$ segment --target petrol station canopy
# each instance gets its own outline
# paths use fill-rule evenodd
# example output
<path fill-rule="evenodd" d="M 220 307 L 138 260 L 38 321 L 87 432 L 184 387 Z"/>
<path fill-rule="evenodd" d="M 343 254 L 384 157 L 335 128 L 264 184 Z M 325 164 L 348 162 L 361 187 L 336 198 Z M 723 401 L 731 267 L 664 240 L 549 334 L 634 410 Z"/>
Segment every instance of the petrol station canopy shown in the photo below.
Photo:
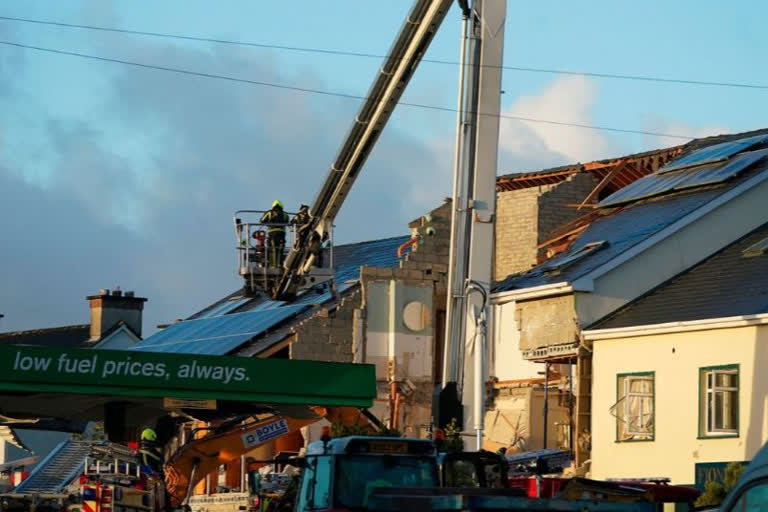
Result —
<path fill-rule="evenodd" d="M 102 421 L 111 404 L 118 404 L 133 421 L 155 418 L 172 410 L 181 411 L 196 417 L 218 418 L 269 411 L 296 417 L 311 413 L 307 406 L 341 406 L 369 408 L 376 394 L 375 371 L 372 365 L 295 360 L 212 356 L 200 356 L 105 350 L 45 348 L 9 345 L 0 347 L 0 413 L 5 424 L 28 429 L 25 420 L 39 418 L 49 422 L 74 421 Z"/>

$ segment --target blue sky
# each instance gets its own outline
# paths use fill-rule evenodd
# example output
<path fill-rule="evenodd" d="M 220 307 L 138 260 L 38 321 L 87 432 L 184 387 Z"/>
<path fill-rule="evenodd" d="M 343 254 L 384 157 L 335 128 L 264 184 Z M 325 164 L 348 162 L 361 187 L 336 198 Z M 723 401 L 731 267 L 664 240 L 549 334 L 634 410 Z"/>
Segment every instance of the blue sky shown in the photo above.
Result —
<path fill-rule="evenodd" d="M 2 233 L 0 305 L 0 331 L 82 322 L 88 319 L 84 295 L 118 284 L 148 297 L 146 328 L 189 313 L 237 287 L 230 227 L 234 209 L 261 207 L 277 196 L 290 205 L 313 198 L 357 106 L 355 101 L 203 79 L 0 46 L 0 229 Z M 716 1 L 581 2 L 510 0 L 506 28 L 505 65 L 702 80 L 768 84 L 764 22 L 767 7 L 758 0 L 731 5 Z M 6 0 L 0 4 L 0 15 L 295 46 L 384 54 L 411 4 L 410 0 L 370 1 L 352 0 L 283 2 L 168 0 L 78 1 Z M 503 109 L 511 115 L 695 136 L 765 127 L 768 116 L 768 91 L 587 78 L 505 71 Z M 189 42 L 0 21 L 0 40 L 351 94 L 365 94 L 379 60 Z M 337 221 L 338 243 L 405 233 L 405 223 L 439 203 L 449 192 L 454 115 L 403 107 L 396 112 Z M 499 172 L 524 171 L 674 145 L 679 140 L 501 121 Z M 456 66 L 423 63 L 405 96 L 405 101 L 451 107 L 455 105 Z M 454 7 L 430 49 L 428 59 L 457 60 L 460 14 Z"/>

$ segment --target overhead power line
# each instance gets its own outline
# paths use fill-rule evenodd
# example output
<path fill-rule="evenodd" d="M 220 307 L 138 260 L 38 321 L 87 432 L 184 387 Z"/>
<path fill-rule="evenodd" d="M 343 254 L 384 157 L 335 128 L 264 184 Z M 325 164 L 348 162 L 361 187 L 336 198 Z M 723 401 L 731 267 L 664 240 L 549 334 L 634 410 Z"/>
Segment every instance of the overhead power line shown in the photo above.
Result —
<path fill-rule="evenodd" d="M 4 16 L 0 16 L 0 20 L 12 21 L 45 25 L 119 33 L 135 35 L 232 45 L 288 51 L 367 58 L 385 59 L 387 55 L 380 54 L 317 48 L 292 46 L 185 35 L 124 29 L 109 27 L 67 23 L 54 21 Z M 768 85 L 718 81 L 709 81 L 673 78 L 667 78 L 643 75 L 634 75 L 555 69 L 514 66 L 493 66 L 513 71 L 611 79 L 653 82 L 688 85 L 739 88 L 768 90 Z M 432 59 L 422 59 L 422 62 L 437 64 L 459 66 L 459 62 L 450 60 Z"/>
<path fill-rule="evenodd" d="M 212 79 L 243 83 L 260 86 L 306 93 L 359 100 L 367 100 L 366 96 L 275 83 L 191 70 L 137 62 L 51 48 L 42 47 L 7 41 L 0 41 L 2 45 L 50 53 L 119 64 L 141 68 L 157 70 Z M 689 140 L 695 138 L 691 136 L 602 126 L 508 115 L 487 114 L 480 112 L 479 116 L 491 116 L 518 121 L 579 128 L 610 132 L 627 133 Z M 457 113 L 455 108 L 400 101 L 398 105 L 437 111 Z"/>

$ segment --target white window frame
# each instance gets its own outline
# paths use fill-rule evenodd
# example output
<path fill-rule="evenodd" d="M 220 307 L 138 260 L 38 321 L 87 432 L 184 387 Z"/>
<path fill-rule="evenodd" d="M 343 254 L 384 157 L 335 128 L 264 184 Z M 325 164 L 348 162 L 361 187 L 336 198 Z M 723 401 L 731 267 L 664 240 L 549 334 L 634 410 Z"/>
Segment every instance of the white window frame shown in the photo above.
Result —
<path fill-rule="evenodd" d="M 736 428 L 729 429 L 719 428 L 710 424 L 710 417 L 715 423 L 716 395 L 719 393 L 734 393 L 734 403 L 738 415 L 739 408 L 739 386 L 717 386 L 717 377 L 719 374 L 739 376 L 739 368 L 735 366 L 728 368 L 701 369 L 704 376 L 704 395 L 705 410 L 703 411 L 704 429 L 704 434 L 708 436 L 737 435 L 739 432 L 739 425 L 738 416 L 736 418 Z M 723 420 L 726 416 L 725 409 L 720 413 Z M 725 399 L 721 403 L 725 408 Z"/>

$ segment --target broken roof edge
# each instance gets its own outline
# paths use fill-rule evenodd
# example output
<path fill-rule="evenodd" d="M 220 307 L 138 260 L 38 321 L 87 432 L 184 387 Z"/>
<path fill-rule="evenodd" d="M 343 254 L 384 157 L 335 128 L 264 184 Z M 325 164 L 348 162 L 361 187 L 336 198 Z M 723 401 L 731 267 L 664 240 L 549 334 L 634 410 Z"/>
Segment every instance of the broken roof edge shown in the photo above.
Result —
<path fill-rule="evenodd" d="M 345 300 L 351 297 L 361 289 L 358 281 L 325 302 L 318 304 L 312 304 L 294 316 L 288 318 L 278 326 L 255 336 L 229 353 L 230 356 L 249 357 L 259 357 L 259 355 L 269 351 L 277 345 L 283 342 L 289 337 L 295 334 L 295 329 L 303 323 L 316 317 L 324 310 L 329 310 L 341 306 Z"/>
<path fill-rule="evenodd" d="M 768 166 L 752 176 L 685 215 L 674 222 L 633 245 L 619 255 L 594 269 L 573 279 L 574 286 L 583 289 L 593 288 L 593 281 L 616 268 L 637 255 L 641 253 L 725 204 L 768 179 Z"/>
<path fill-rule="evenodd" d="M 656 232 L 632 245 L 612 259 L 592 269 L 571 277 L 568 284 L 577 292 L 590 292 L 594 290 L 596 280 L 649 248 L 654 246 L 680 230 L 768 179 L 768 167 L 765 167 L 732 187 Z M 502 279 L 494 281 L 491 297 L 501 296 L 505 293 L 514 292 L 525 295 L 524 290 L 556 286 L 561 283 L 538 285 L 533 287 L 511 288 L 509 282 L 538 271 L 542 271 L 551 259 L 540 263 L 525 271 L 511 274 Z M 661 197 L 663 198 L 699 192 L 699 189 L 687 190 Z M 631 207 L 650 201 L 660 200 L 656 196 L 631 205 Z M 614 210 L 624 211 L 624 207 L 618 207 Z"/>
<path fill-rule="evenodd" d="M 569 164 L 533 171 L 527 171 L 498 175 L 496 179 L 497 192 L 511 190 L 516 188 L 505 188 L 505 183 L 511 183 L 529 180 L 531 184 L 522 188 L 538 186 L 534 181 L 540 179 L 564 179 L 568 176 L 582 172 L 586 172 L 630 161 L 668 154 L 675 152 L 679 153 L 674 157 L 678 157 L 702 148 L 742 138 L 764 134 L 768 134 L 768 128 L 761 128 L 737 133 L 722 134 L 699 138 L 695 138 L 684 144 L 651 150 L 617 157 L 595 160 L 590 162 Z"/>
<path fill-rule="evenodd" d="M 512 189 L 504 188 L 505 184 L 520 181 L 553 178 L 560 178 L 564 179 L 570 175 L 597 170 L 616 165 L 659 156 L 671 157 L 673 153 L 683 154 L 687 144 L 675 146 L 599 160 L 595 160 L 587 162 L 570 164 L 533 171 L 503 174 L 496 177 L 496 185 L 497 191 L 514 190 Z M 535 183 L 529 186 L 536 186 Z"/>

